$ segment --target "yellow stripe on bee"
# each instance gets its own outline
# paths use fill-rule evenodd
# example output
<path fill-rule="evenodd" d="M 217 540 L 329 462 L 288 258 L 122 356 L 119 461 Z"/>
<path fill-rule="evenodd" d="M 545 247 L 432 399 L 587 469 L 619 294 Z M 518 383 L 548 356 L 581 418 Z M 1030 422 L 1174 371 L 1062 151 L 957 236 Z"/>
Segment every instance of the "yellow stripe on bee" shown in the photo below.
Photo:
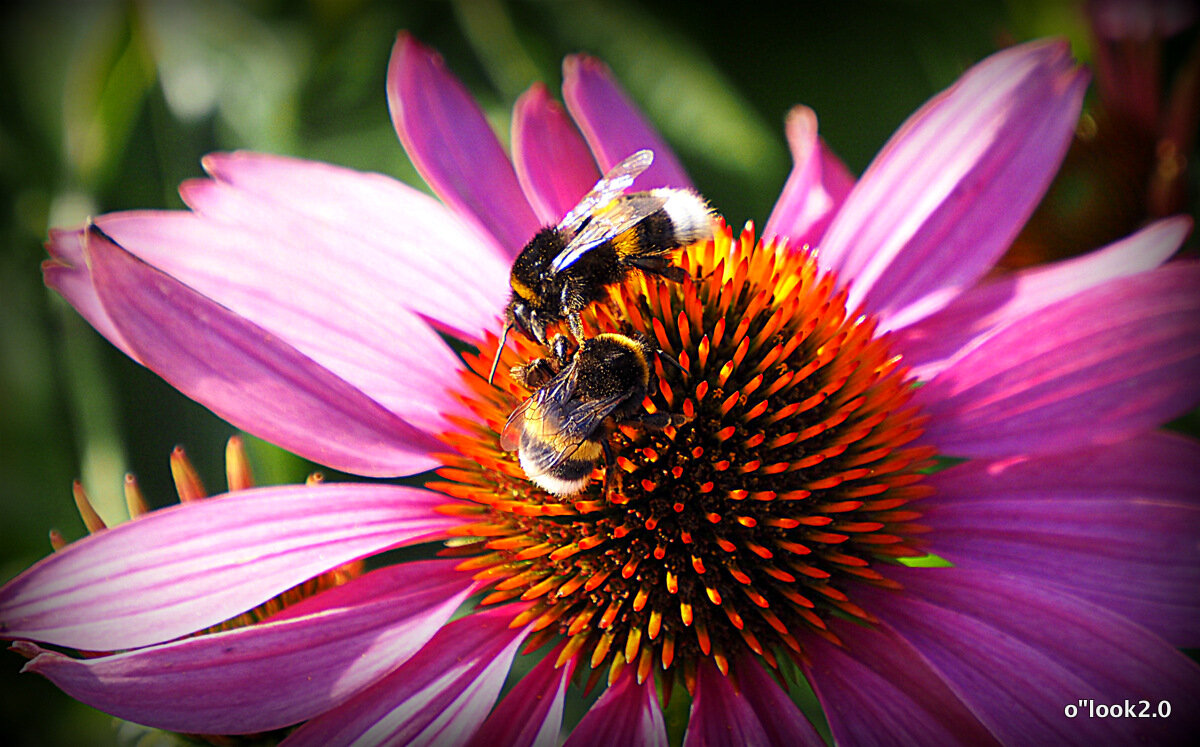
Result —
<path fill-rule="evenodd" d="M 636 228 L 632 228 L 612 238 L 610 242 L 618 256 L 623 256 L 638 255 L 644 253 L 644 249 L 642 243 L 639 239 Z"/>
<path fill-rule="evenodd" d="M 582 461 L 594 464 L 602 456 L 603 448 L 599 441 L 590 440 L 582 443 L 572 456 L 572 460 Z"/>
<path fill-rule="evenodd" d="M 527 301 L 530 301 L 533 297 L 533 292 L 529 287 L 515 277 L 510 276 L 510 286 L 515 294 Z"/>
<path fill-rule="evenodd" d="M 556 453 L 560 453 L 565 450 L 572 450 L 571 459 L 590 462 L 598 460 L 602 454 L 602 447 L 599 442 L 591 440 L 580 442 L 573 442 L 563 437 L 561 433 L 548 424 L 548 418 L 543 418 L 539 403 L 535 402 L 527 409 L 524 425 L 524 432 L 526 437 Z"/>

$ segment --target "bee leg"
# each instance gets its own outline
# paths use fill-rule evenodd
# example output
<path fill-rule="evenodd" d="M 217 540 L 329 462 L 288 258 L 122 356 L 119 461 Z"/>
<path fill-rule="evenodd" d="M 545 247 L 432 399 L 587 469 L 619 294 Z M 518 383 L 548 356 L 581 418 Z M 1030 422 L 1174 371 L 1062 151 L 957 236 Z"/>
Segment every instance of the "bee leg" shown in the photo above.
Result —
<path fill-rule="evenodd" d="M 550 349 L 560 368 L 564 366 L 569 362 L 570 356 L 569 349 L 570 341 L 566 336 L 560 333 L 555 335 L 550 342 Z"/>
<path fill-rule="evenodd" d="M 557 372 L 557 367 L 549 360 L 545 358 L 535 358 L 522 365 L 511 367 L 510 372 L 512 378 L 525 388 L 531 391 L 539 389 L 549 383 Z"/>
<path fill-rule="evenodd" d="M 637 257 L 629 261 L 630 264 L 646 272 L 658 275 L 674 282 L 681 283 L 688 275 L 683 268 L 670 264 L 668 258 L 663 256 L 652 256 L 650 257 Z"/>
<path fill-rule="evenodd" d="M 648 430 L 662 430 L 669 426 L 682 426 L 691 420 L 683 414 L 676 413 L 657 412 L 653 414 L 647 413 L 637 414 L 625 420 L 626 423 L 638 425 Z"/>
<path fill-rule="evenodd" d="M 546 345 L 545 325 L 541 320 L 536 310 L 529 313 L 527 324 L 529 330 L 540 344 Z"/>
<path fill-rule="evenodd" d="M 549 342 L 553 358 L 543 357 L 531 359 L 524 364 L 511 367 L 510 373 L 514 380 L 530 391 L 543 387 L 570 362 L 571 356 L 569 347 L 570 342 L 566 336 L 561 334 L 556 334 Z"/>
<path fill-rule="evenodd" d="M 568 317 L 569 324 L 572 334 L 577 341 L 581 342 L 585 339 L 580 314 L 577 312 L 573 312 Z"/>
<path fill-rule="evenodd" d="M 606 501 L 612 493 L 620 493 L 623 488 L 623 482 L 619 473 L 615 465 L 615 458 L 608 440 L 605 439 L 601 441 L 605 463 L 604 484 L 602 493 Z"/>

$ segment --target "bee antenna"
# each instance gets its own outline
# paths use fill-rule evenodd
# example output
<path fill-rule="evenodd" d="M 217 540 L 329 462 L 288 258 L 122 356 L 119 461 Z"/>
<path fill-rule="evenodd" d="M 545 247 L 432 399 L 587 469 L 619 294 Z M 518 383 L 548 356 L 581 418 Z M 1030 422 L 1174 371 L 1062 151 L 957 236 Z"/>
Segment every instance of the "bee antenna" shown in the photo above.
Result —
<path fill-rule="evenodd" d="M 504 346 L 505 346 L 508 333 L 511 327 L 511 323 L 506 323 L 503 329 L 502 335 L 498 346 L 495 355 L 488 378 L 489 385 L 492 384 Z"/>
<path fill-rule="evenodd" d="M 672 364 L 682 372 L 682 373 L 687 374 L 687 370 L 672 356 L 659 349 L 656 354 L 662 359 Z"/>

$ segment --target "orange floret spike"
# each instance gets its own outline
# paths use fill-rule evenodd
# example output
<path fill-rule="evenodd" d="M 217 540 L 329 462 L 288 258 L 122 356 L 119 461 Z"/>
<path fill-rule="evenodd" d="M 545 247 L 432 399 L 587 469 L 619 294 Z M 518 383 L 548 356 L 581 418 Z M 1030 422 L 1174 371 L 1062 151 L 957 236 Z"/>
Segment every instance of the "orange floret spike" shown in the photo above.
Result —
<path fill-rule="evenodd" d="M 170 456 L 170 465 L 177 492 L 182 503 L 205 498 L 208 494 L 194 466 L 191 462 L 182 446 L 176 446 Z"/>
<path fill-rule="evenodd" d="M 72 493 L 76 507 L 89 533 L 94 533 L 106 528 L 106 524 L 96 511 L 79 480 L 75 480 L 72 485 Z"/>
<path fill-rule="evenodd" d="M 136 518 L 150 512 L 143 493 L 135 476 L 131 473 L 126 473 L 123 482 L 123 490 L 127 508 L 130 518 Z"/>
<path fill-rule="evenodd" d="M 229 491 L 243 490 L 253 487 L 255 483 L 243 440 L 240 436 L 234 435 L 226 443 L 225 459 L 227 483 Z"/>

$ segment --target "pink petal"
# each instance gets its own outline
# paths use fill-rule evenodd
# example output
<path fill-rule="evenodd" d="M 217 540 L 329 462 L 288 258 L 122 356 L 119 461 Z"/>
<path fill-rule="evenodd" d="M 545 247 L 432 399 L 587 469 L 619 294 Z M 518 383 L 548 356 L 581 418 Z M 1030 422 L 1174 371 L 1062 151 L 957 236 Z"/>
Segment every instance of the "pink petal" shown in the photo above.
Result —
<path fill-rule="evenodd" d="M 1117 444 L 1051 456 L 995 461 L 976 460 L 930 476 L 938 494 L 922 503 L 923 521 L 933 527 L 930 550 L 964 568 L 976 568 L 1025 577 L 1116 611 L 1178 646 L 1200 646 L 1200 499 L 1200 442 L 1174 434 L 1150 433 Z"/>
<path fill-rule="evenodd" d="M 287 609 L 286 614 L 248 628 L 182 640 L 160 646 L 98 658 L 77 660 L 52 652 L 40 652 L 24 669 L 46 676 L 71 697 L 117 717 L 156 728 L 189 733 L 233 734 L 266 731 L 296 723 L 340 704 L 411 657 L 437 632 L 475 587 L 468 575 L 452 570 L 457 561 L 424 561 L 381 569 Z"/>
<path fill-rule="evenodd" d="M 605 63 L 586 55 L 571 55 L 563 61 L 563 97 L 569 111 L 582 132 L 603 171 L 640 149 L 647 148 L 653 150 L 655 157 L 653 163 L 637 180 L 636 189 L 646 189 L 663 186 L 690 188 L 692 183 L 672 150 L 624 92 Z"/>
<path fill-rule="evenodd" d="M 609 686 L 588 711 L 566 741 L 564 747 L 606 747 L 610 745 L 637 745 L 641 747 L 668 747 L 668 738 L 662 712 L 659 706 L 653 677 L 649 677 L 643 684 L 638 684 L 632 667 L 627 667 L 614 684 Z"/>
<path fill-rule="evenodd" d="M 732 678 L 724 676 L 707 660 L 702 661 L 696 671 L 696 688 L 684 741 L 684 747 L 759 745 L 821 745 L 825 744 L 804 716 L 779 685 L 767 675 L 760 664 L 750 657 L 737 662 L 737 688 Z"/>
<path fill-rule="evenodd" d="M 84 231 L 69 231 L 52 228 L 45 246 L 52 258 L 43 262 L 42 267 L 45 284 L 63 296 L 82 317 L 103 336 L 128 355 L 133 356 L 132 351 L 114 326 L 98 297 L 88 268 L 84 250 Z"/>
<path fill-rule="evenodd" d="M 730 680 L 705 658 L 698 666 L 696 672 L 696 687 L 684 740 L 683 747 L 711 747 L 760 744 L 768 744 L 767 734 L 745 695 L 736 690 Z"/>
<path fill-rule="evenodd" d="M 963 293 L 943 309 L 896 333 L 893 338 L 895 347 L 902 353 L 913 374 L 923 379 L 931 378 L 953 362 L 954 357 L 970 350 L 989 334 L 1013 321 L 1035 313 L 1054 303 L 1109 280 L 1139 273 L 1156 267 L 1176 252 L 1191 229 L 1192 220 L 1185 216 L 1178 216 L 1156 222 L 1128 237 L 1087 255 L 1006 275 L 983 283 Z"/>
<path fill-rule="evenodd" d="M 387 86 L 389 107 L 395 128 L 406 151 L 421 176 L 447 205 L 494 237 L 503 254 L 514 257 L 540 226 L 521 189 L 512 166 L 486 119 L 465 88 L 446 68 L 440 55 L 416 41 L 410 34 L 402 32 L 398 36 L 389 62 Z"/>
<path fill-rule="evenodd" d="M 794 162 L 792 170 L 763 232 L 764 238 L 786 237 L 797 246 L 817 245 L 833 217 L 855 184 L 854 177 L 819 137 L 815 112 L 806 106 L 796 106 L 788 113 L 786 125 L 787 138 Z"/>
<path fill-rule="evenodd" d="M 119 213 L 100 217 L 95 224 L 121 248 L 300 352 L 393 413 L 427 433 L 446 431 L 445 413 L 465 414 L 445 386 L 461 363 L 430 325 L 401 305 L 402 294 L 382 275 L 376 263 L 360 264 L 333 251 L 313 251 L 318 224 L 302 220 L 289 227 L 287 218 L 217 182 L 190 182 L 186 194 L 205 210 L 251 210 L 250 221 L 259 220 L 260 226 L 226 223 L 182 211 Z M 306 236 L 306 250 L 294 245 L 289 237 Z M 458 305 L 446 298 L 446 306 Z"/>
<path fill-rule="evenodd" d="M 867 606 L 920 652 L 1002 743 L 1020 744 L 1182 743 L 1200 728 L 1200 710 L 1178 705 L 1195 703 L 1200 696 L 1200 666 L 1149 632 L 1106 610 L 1034 582 L 957 568 L 917 569 L 889 569 L 889 575 L 904 584 L 905 591 L 859 590 Z M 1103 704 L 1148 701 L 1151 709 L 1165 699 L 1173 707 L 1170 719 L 1066 717 L 1065 708 L 1084 699 Z"/>
<path fill-rule="evenodd" d="M 572 656 L 561 668 L 554 669 L 556 652 L 542 658 L 526 675 L 520 678 L 512 689 L 496 707 L 469 743 L 469 747 L 490 747 L 495 744 L 510 747 L 551 747 L 557 745 L 561 726 L 565 694 L 577 660 Z"/>
<path fill-rule="evenodd" d="M 93 279 L 109 317 L 138 360 L 180 390 L 231 423 L 295 453 L 336 469 L 363 475 L 387 476 L 419 472 L 437 464 L 429 450 L 441 448 L 436 440 L 406 422 L 277 337 L 140 261 L 93 229 L 87 244 Z"/>
<path fill-rule="evenodd" d="M 186 203 L 209 219 L 245 226 L 266 237 L 265 245 L 253 249 L 220 245 L 204 247 L 213 271 L 230 268 L 243 272 L 252 267 L 276 272 L 275 282 L 286 282 L 326 303 L 370 300 L 378 305 L 376 317 L 389 320 L 396 308 L 409 309 L 468 339 L 479 338 L 480 330 L 492 324 L 508 293 L 509 261 L 488 236 L 474 229 L 434 198 L 386 176 L 359 172 L 318 162 L 247 152 L 209 154 L 203 164 L 219 185 L 206 181 L 186 182 L 181 190 Z"/>
<path fill-rule="evenodd" d="M 536 83 L 517 100 L 513 110 L 512 137 L 513 160 L 518 178 L 540 220 L 547 225 L 556 225 L 592 187 L 601 176 L 586 143 L 559 103 L 551 99 L 544 84 Z"/>
<path fill-rule="evenodd" d="M 805 649 L 811 663 L 804 669 L 823 707 L 835 740 L 840 744 L 920 745 L 995 744 L 996 739 L 916 649 L 884 623 L 872 628 L 853 624 L 835 624 L 834 630 L 845 646 L 837 647 L 814 635 L 805 641 Z"/>
<path fill-rule="evenodd" d="M 109 651 L 160 643 L 225 621 L 300 583 L 347 562 L 393 547 L 437 536 L 457 521 L 436 513 L 434 508 L 448 501 L 443 495 L 405 487 L 382 485 L 332 484 L 260 488 L 167 508 L 85 538 L 40 561 L 0 589 L 0 630 L 5 638 L 24 638 L 82 650 Z"/>
<path fill-rule="evenodd" d="M 472 613 L 445 626 L 426 646 L 399 669 L 347 703 L 306 723 L 281 743 L 290 747 L 301 745 L 388 744 L 421 745 L 456 745 L 465 743 L 482 724 L 501 689 L 513 658 L 525 637 L 526 630 L 512 630 L 507 626 L 515 614 L 512 606 Z"/>
<path fill-rule="evenodd" d="M 1086 73 L 1074 67 L 1065 42 L 1034 42 L 999 52 L 971 69 L 955 85 L 926 104 L 900 128 L 861 178 L 826 232 L 820 249 L 823 265 L 838 272 L 844 282 L 850 282 L 849 308 L 865 303 L 868 310 L 882 316 L 882 329 L 898 329 L 938 310 L 987 271 L 1011 243 L 1048 186 L 1069 144 L 1087 81 Z"/>
<path fill-rule="evenodd" d="M 753 659 L 747 657 L 738 663 L 736 670 L 740 689 L 755 711 L 767 734 L 770 744 L 807 745 L 823 745 L 824 741 L 784 690 L 768 672 Z"/>
<path fill-rule="evenodd" d="M 925 437 L 947 455 L 989 457 L 1064 451 L 1095 443 L 1113 442 L 1153 428 L 1194 407 L 1200 397 L 1200 262 L 1175 262 L 1150 272 L 1110 281 L 1015 322 L 996 333 L 916 392 L 915 399 L 930 417 Z"/>

